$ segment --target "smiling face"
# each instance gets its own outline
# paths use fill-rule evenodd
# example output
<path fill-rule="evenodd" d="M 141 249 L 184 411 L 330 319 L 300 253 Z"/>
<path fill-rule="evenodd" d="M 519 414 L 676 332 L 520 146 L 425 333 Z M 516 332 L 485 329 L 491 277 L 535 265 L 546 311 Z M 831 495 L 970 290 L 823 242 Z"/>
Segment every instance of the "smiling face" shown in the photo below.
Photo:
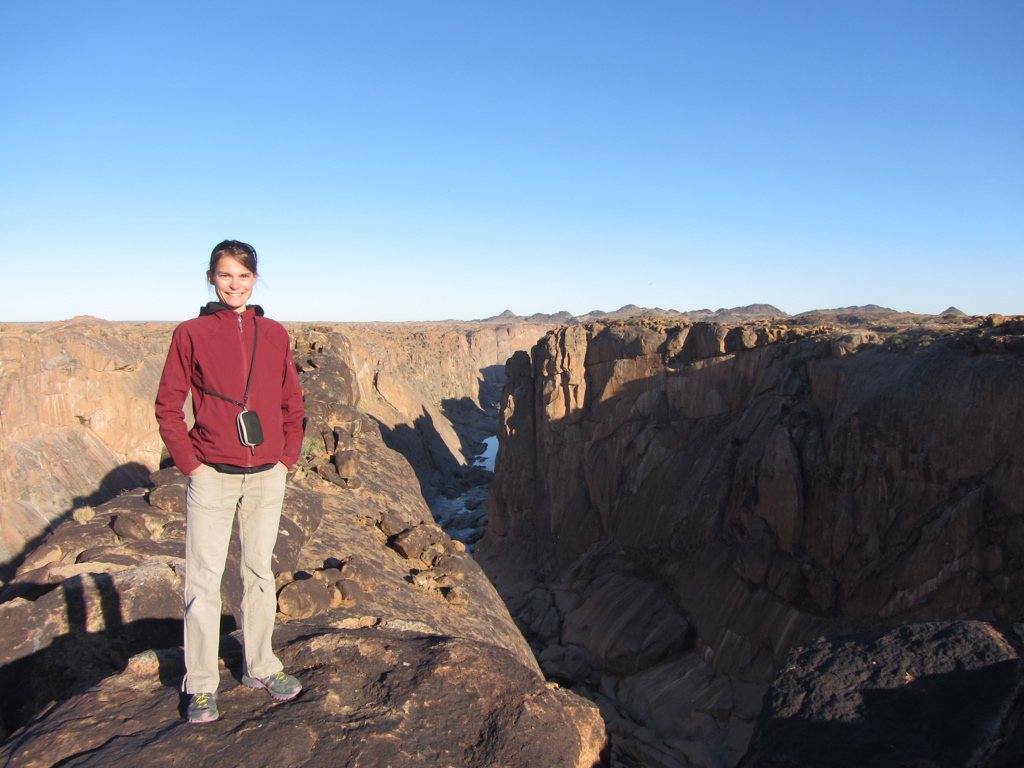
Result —
<path fill-rule="evenodd" d="M 244 312 L 258 275 L 231 256 L 225 255 L 218 260 L 213 270 L 208 273 L 209 281 L 214 287 L 220 302 L 239 313 Z"/>

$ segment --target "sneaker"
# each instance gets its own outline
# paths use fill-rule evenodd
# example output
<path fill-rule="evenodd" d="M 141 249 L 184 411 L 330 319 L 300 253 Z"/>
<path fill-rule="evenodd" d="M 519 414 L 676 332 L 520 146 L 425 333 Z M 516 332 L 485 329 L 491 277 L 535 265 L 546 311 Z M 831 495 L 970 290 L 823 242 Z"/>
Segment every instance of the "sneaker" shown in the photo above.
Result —
<path fill-rule="evenodd" d="M 189 723 L 203 723 L 215 721 L 219 718 L 219 711 L 217 707 L 216 697 L 216 693 L 204 693 L 193 694 L 187 709 L 187 718 Z"/>
<path fill-rule="evenodd" d="M 287 701 L 295 698 L 302 689 L 301 683 L 294 677 L 281 671 L 262 679 L 253 678 L 243 674 L 242 683 L 248 687 L 255 689 L 266 689 L 272 698 L 281 701 Z"/>

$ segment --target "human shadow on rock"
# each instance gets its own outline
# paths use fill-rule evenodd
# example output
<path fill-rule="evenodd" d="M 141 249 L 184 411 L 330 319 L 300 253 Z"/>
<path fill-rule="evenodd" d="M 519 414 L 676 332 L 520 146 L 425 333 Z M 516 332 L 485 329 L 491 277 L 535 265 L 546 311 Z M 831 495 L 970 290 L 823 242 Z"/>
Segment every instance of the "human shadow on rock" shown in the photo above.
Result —
<path fill-rule="evenodd" d="M 0 689 L 5 693 L 0 699 L 0 716 L 9 733 L 22 726 L 48 703 L 65 699 L 77 691 L 123 669 L 130 657 L 145 650 L 180 646 L 182 642 L 182 622 L 180 618 L 146 618 L 127 623 L 123 621 L 122 599 L 110 573 L 89 574 L 65 580 L 57 588 L 61 595 L 64 617 L 51 614 L 51 622 L 65 627 L 67 631 L 54 638 L 46 647 L 0 666 Z M 26 613 L 5 614 L 4 634 L 9 638 L 27 637 L 33 630 L 33 626 L 18 627 L 17 622 L 30 620 Z M 172 673 L 164 684 L 176 684 Z M 54 614 L 60 614 L 59 605 L 55 599 Z M 231 617 L 223 617 L 228 625 L 234 625 Z"/>

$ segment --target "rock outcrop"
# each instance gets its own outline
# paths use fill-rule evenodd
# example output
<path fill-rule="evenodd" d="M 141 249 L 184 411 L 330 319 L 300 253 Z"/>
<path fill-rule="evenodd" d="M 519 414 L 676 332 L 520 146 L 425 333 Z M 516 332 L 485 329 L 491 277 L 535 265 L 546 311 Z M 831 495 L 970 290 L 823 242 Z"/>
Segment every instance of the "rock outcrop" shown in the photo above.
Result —
<path fill-rule="evenodd" d="M 836 315 L 824 326 L 760 322 L 731 326 L 650 321 L 560 328 L 508 363 L 495 479 L 489 501 L 490 528 L 477 554 L 551 675 L 590 690 L 610 721 L 615 759 L 622 765 L 735 765 L 747 746 L 762 692 L 794 644 L 824 634 L 925 620 L 963 618 L 1019 620 L 1024 596 L 1024 467 L 1020 437 L 1024 430 L 1024 344 L 1020 320 L 945 318 L 901 326 L 886 318 L 871 326 L 845 327 Z"/>
<path fill-rule="evenodd" d="M 1024 666 L 1021 625 L 962 621 L 907 625 L 888 631 L 822 640 L 789 651 L 781 672 L 768 692 L 751 749 L 741 765 L 745 768 L 845 768 L 915 766 L 973 766 L 977 768 L 1010 768 L 1024 761 Z"/>
<path fill-rule="evenodd" d="M 279 616 L 275 644 L 289 668 L 306 686 L 301 698 L 284 706 L 234 683 L 240 675 L 237 634 L 222 637 L 222 721 L 199 729 L 183 725 L 180 683 L 185 480 L 173 467 L 153 473 L 151 487 L 130 491 L 64 519 L 24 561 L 0 598 L 0 714 L 9 738 L 0 750 L 0 764 L 161 765 L 169 755 L 205 765 L 341 765 L 594 766 L 605 744 L 605 727 L 596 706 L 572 693 L 545 683 L 536 660 L 494 589 L 462 545 L 449 539 L 433 521 L 409 462 L 385 445 L 377 422 L 359 409 L 361 396 L 347 338 L 311 330 L 297 333 L 295 354 L 308 407 L 302 459 L 291 472 L 275 558 Z M 234 630 L 239 599 L 237 540 L 230 551 L 223 591 L 225 633 Z"/>
<path fill-rule="evenodd" d="M 101 766 L 119 765 L 154 766 L 175 763 L 220 768 L 248 765 L 323 768 L 342 766 L 433 768 L 440 766 L 550 766 L 554 768 L 592 768 L 598 763 L 604 728 L 585 701 L 568 692 L 547 686 L 499 647 L 475 644 L 459 638 L 404 631 L 310 630 L 289 626 L 278 634 L 281 661 L 298 674 L 306 689 L 297 700 L 283 705 L 258 692 L 233 683 L 226 669 L 219 704 L 226 714 L 217 722 L 199 727 L 182 723 L 178 693 L 167 681 L 181 678 L 184 663 L 179 652 L 146 652 L 130 659 L 126 669 L 50 709 L 0 748 L 0 758 L 23 768 L 49 768 L 56 765 Z M 234 666 L 239 653 L 228 655 Z"/>

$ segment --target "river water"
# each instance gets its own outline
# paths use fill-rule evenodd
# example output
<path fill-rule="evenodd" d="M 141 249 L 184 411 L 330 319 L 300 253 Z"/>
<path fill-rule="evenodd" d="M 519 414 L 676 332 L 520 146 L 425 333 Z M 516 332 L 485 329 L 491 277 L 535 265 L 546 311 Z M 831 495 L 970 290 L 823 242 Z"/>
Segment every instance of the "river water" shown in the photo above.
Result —
<path fill-rule="evenodd" d="M 435 520 L 450 537 L 465 544 L 468 552 L 472 552 L 473 546 L 483 537 L 487 524 L 487 497 L 489 489 L 489 482 L 470 488 L 456 498 L 440 497 L 430 508 Z M 497 437 L 493 436 L 484 440 L 485 448 L 483 452 L 474 458 L 473 465 L 493 473 L 498 446 Z"/>

